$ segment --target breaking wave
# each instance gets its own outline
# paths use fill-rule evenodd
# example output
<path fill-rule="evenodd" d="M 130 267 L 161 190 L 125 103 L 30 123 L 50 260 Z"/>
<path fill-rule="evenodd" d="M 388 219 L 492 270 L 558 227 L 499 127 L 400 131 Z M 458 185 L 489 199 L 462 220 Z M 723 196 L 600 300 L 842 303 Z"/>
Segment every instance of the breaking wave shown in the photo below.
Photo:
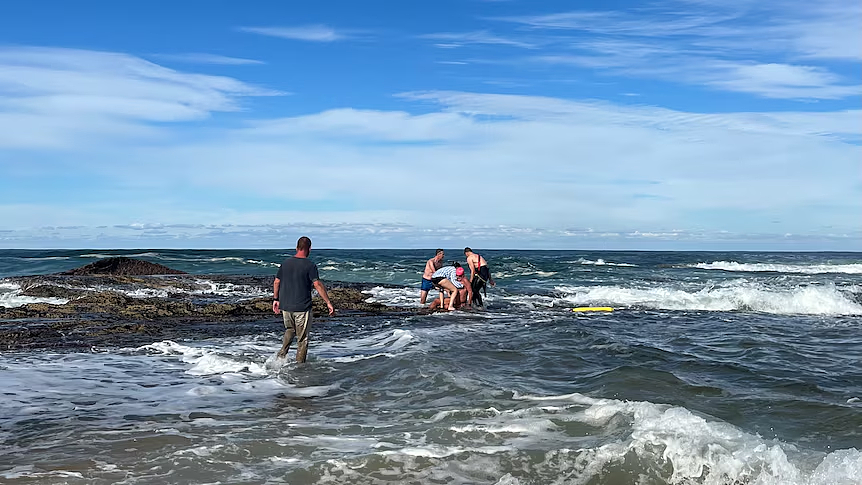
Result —
<path fill-rule="evenodd" d="M 778 264 L 768 263 L 741 263 L 733 261 L 717 261 L 709 263 L 699 263 L 688 266 L 689 267 L 707 270 L 719 270 L 731 272 L 767 272 L 786 273 L 809 274 L 826 274 L 830 273 L 851 274 L 862 274 L 862 263 L 850 264 L 827 264 L 805 265 Z"/>
<path fill-rule="evenodd" d="M 862 315 L 858 287 L 840 288 L 830 284 L 783 288 L 775 288 L 744 282 L 736 282 L 726 286 L 689 290 L 670 287 L 630 288 L 619 286 L 558 286 L 554 288 L 563 295 L 554 301 L 554 306 L 561 304 L 646 308 L 650 309 L 692 311 L 746 311 L 776 314 L 843 315 Z"/>

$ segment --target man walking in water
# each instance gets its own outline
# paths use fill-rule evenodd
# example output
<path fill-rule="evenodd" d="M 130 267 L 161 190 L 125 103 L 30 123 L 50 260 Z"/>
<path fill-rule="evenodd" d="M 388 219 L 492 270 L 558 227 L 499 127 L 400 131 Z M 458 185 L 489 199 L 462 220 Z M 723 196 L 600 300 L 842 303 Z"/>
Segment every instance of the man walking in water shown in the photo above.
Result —
<path fill-rule="evenodd" d="M 307 357 L 308 343 L 308 337 L 312 319 L 312 299 L 311 292 L 312 288 L 316 289 L 328 308 L 329 316 L 333 316 L 335 310 L 320 279 L 316 264 L 307 259 L 311 248 L 311 239 L 304 236 L 297 241 L 296 254 L 292 257 L 285 259 L 278 270 L 273 286 L 274 297 L 273 306 L 274 313 L 281 313 L 283 317 L 285 328 L 282 347 L 278 354 L 278 358 L 285 358 L 295 335 L 297 339 L 297 350 L 296 359 L 298 363 L 304 363 Z"/>
<path fill-rule="evenodd" d="M 420 302 L 423 306 L 426 302 L 428 292 L 433 288 L 433 284 L 431 280 L 434 272 L 442 267 L 442 262 L 444 258 L 444 249 L 437 249 L 433 258 L 429 259 L 426 263 L 422 278 L 420 290 Z"/>

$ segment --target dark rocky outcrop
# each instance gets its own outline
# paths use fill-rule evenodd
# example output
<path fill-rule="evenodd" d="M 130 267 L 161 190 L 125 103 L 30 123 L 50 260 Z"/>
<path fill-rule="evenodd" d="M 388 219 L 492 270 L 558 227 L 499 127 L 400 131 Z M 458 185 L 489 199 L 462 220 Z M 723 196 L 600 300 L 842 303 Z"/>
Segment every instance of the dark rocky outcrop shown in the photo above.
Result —
<path fill-rule="evenodd" d="M 61 274 L 13 277 L 7 279 L 21 286 L 23 295 L 44 298 L 61 298 L 69 301 L 65 304 L 33 303 L 14 308 L 0 308 L 0 350 L 43 348 L 69 349 L 111 346 L 127 346 L 140 345 L 163 339 L 208 338 L 277 330 L 281 328 L 281 316 L 273 314 L 271 297 L 252 298 L 210 293 L 200 280 L 204 279 L 211 283 L 237 285 L 257 294 L 272 292 L 273 276 L 231 275 L 188 275 L 163 266 L 127 258 L 114 258 L 117 264 L 93 266 L 110 260 L 105 260 Z M 415 314 L 416 310 L 366 302 L 368 295 L 361 292 L 378 284 L 327 282 L 328 294 L 337 310 L 335 318 L 358 318 L 386 315 Z M 328 319 L 327 308 L 321 298 L 314 297 L 313 308 L 317 319 Z M 132 275 L 124 271 L 155 271 L 154 275 Z M 128 293 L 165 296 L 132 297 Z M 120 273 L 99 273 L 116 271 Z"/>
<path fill-rule="evenodd" d="M 185 274 L 187 273 L 170 268 L 166 266 L 151 262 L 124 257 L 113 257 L 100 260 L 95 262 L 75 269 L 60 273 L 62 275 L 129 275 L 133 276 L 150 275 Z"/>

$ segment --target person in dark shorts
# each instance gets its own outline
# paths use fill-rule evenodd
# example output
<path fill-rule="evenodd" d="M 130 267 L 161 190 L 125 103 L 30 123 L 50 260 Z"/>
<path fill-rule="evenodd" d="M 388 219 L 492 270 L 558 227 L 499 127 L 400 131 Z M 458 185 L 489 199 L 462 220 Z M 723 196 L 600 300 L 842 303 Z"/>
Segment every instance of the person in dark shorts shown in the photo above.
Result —
<path fill-rule="evenodd" d="M 272 308 L 275 314 L 282 313 L 285 329 L 282 347 L 278 354 L 278 358 L 285 358 L 295 335 L 297 339 L 297 350 L 296 359 L 298 363 L 303 363 L 307 360 L 308 337 L 312 319 L 312 288 L 316 290 L 327 306 L 330 317 L 334 315 L 335 310 L 329 299 L 324 284 L 320 281 L 317 265 L 307 259 L 311 248 L 311 240 L 304 236 L 297 241 L 296 254 L 282 262 L 278 271 L 273 285 L 274 299 Z"/>
<path fill-rule="evenodd" d="M 464 252 L 471 275 L 470 277 L 472 292 L 472 301 L 479 307 L 483 307 L 483 302 L 482 297 L 479 292 L 482 289 L 487 297 L 487 283 L 494 287 L 496 284 L 491 276 L 486 260 L 480 255 L 474 252 L 470 247 L 465 247 Z"/>
<path fill-rule="evenodd" d="M 444 253 L 444 249 L 437 249 L 433 258 L 429 259 L 426 263 L 422 278 L 420 289 L 420 304 L 424 305 L 426 302 L 428 292 L 433 288 L 433 284 L 431 280 L 433 273 L 442 267 L 443 263 Z"/>

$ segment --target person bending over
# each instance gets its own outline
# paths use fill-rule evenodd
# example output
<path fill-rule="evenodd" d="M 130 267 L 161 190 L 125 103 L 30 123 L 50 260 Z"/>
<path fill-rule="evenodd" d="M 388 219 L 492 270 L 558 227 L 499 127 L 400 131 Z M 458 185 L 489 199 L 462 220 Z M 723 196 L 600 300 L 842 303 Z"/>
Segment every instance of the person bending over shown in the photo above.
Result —
<path fill-rule="evenodd" d="M 458 290 L 464 288 L 464 285 L 458 280 L 457 269 L 461 267 L 459 263 L 454 263 L 454 266 L 445 266 L 435 271 L 432 275 L 432 282 L 440 291 L 440 297 L 441 305 L 443 305 L 444 295 L 444 291 L 448 291 L 452 297 L 447 306 L 449 311 L 455 310 L 454 304 L 456 303 Z"/>

